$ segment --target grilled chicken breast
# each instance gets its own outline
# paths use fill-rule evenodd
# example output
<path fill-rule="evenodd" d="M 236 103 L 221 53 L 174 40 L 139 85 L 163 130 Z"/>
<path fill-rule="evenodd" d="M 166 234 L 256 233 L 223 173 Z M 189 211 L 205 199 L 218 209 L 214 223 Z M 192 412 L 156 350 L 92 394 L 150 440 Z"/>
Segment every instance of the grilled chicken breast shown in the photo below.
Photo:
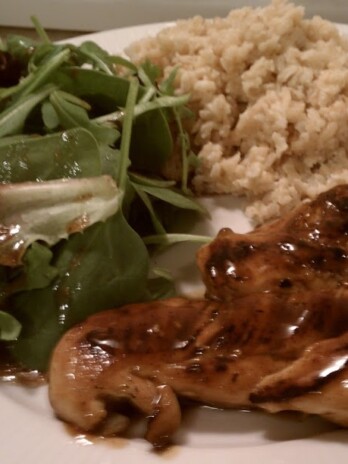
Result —
<path fill-rule="evenodd" d="M 130 305 L 96 314 L 64 335 L 54 351 L 49 370 L 49 393 L 51 403 L 58 417 L 74 424 L 82 430 L 104 434 L 124 433 L 128 426 L 132 407 L 149 418 L 146 437 L 156 448 L 166 445 L 180 424 L 181 418 L 180 398 L 185 398 L 213 406 L 261 408 L 272 412 L 289 409 L 317 414 L 348 427 L 347 369 L 348 351 L 348 294 L 346 274 L 346 252 L 348 225 L 348 186 L 340 186 L 320 196 L 313 202 L 302 206 L 288 217 L 243 236 L 224 229 L 211 244 L 200 249 L 198 261 L 207 289 L 207 297 L 199 300 L 180 298 Z"/>
<path fill-rule="evenodd" d="M 274 374 L 265 377 L 256 387 L 250 395 L 250 400 L 269 412 L 277 412 L 286 410 L 299 411 L 311 414 L 315 414 L 348 428 L 348 331 L 341 336 L 317 342 L 307 347 L 302 356 L 285 368 Z"/>
<path fill-rule="evenodd" d="M 215 240 L 198 251 L 197 261 L 207 292 L 207 298 L 215 298 L 225 301 L 231 301 L 239 296 L 260 292 L 273 292 L 278 291 L 290 293 L 307 290 L 335 289 L 347 286 L 348 274 L 348 185 L 342 185 L 320 195 L 314 201 L 305 203 L 293 212 L 271 224 L 260 227 L 247 234 L 238 234 L 227 228 L 220 231 Z"/>
<path fill-rule="evenodd" d="M 262 406 L 271 410 L 273 405 L 260 403 L 270 399 L 261 387 L 263 381 L 289 369 L 293 363 L 302 362 L 304 377 L 311 363 L 308 359 L 307 349 L 320 349 L 320 341 L 341 335 L 348 322 L 348 291 L 342 290 L 334 295 L 329 292 L 306 292 L 285 298 L 271 294 L 246 296 L 228 304 L 216 301 L 178 299 L 132 305 L 98 314 L 68 332 L 56 347 L 49 374 L 50 400 L 58 416 L 84 430 L 100 433 L 121 433 L 129 424 L 125 406 L 132 406 L 150 418 L 146 438 L 156 446 L 164 446 L 180 424 L 181 412 L 178 399 L 185 398 L 218 407 L 247 407 Z M 343 414 L 348 426 L 348 408 Z M 320 377 L 324 369 L 312 373 Z M 319 382 L 320 389 L 329 377 Z M 293 389 L 296 378 L 290 381 Z"/>

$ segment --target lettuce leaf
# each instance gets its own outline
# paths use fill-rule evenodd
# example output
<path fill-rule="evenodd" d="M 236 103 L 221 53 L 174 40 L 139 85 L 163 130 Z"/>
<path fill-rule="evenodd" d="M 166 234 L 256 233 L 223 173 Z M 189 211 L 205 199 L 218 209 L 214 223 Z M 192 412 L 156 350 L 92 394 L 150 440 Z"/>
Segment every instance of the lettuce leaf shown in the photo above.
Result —
<path fill-rule="evenodd" d="M 13 183 L 33 181 L 41 181 L 65 178 L 95 177 L 101 174 L 101 163 L 100 148 L 94 136 L 84 128 L 75 128 L 68 130 L 43 136 L 35 135 L 22 135 L 0 138 L 0 178 L 2 183 Z"/>
<path fill-rule="evenodd" d="M 149 299 L 150 295 L 147 288 L 149 268 L 148 252 L 143 242 L 123 217 L 122 211 L 120 211 L 104 223 L 98 223 L 88 228 L 81 234 L 74 234 L 55 247 L 55 258 L 52 264 L 59 270 L 59 276 L 46 288 L 18 293 L 11 298 L 11 311 L 24 327 L 18 341 L 12 346 L 12 352 L 15 358 L 29 368 L 43 370 L 47 368 L 51 351 L 60 337 L 68 328 L 92 314 L 102 310 L 120 306 L 124 304 Z"/>
<path fill-rule="evenodd" d="M 78 179 L 63 179 L 44 182 L 30 182 L 0 185 L 0 265 L 15 267 L 22 264 L 22 258 L 29 245 L 36 241 L 42 241 L 51 246 L 73 233 L 81 231 L 97 222 L 105 220 L 116 213 L 120 207 L 122 194 L 110 176 L 98 176 L 98 177 Z"/>

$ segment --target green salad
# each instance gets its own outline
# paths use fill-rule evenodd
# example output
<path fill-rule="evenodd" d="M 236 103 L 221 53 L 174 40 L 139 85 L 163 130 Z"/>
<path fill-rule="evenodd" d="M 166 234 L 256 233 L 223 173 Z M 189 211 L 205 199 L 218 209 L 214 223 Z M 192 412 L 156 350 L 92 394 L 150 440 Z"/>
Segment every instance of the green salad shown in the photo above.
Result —
<path fill-rule="evenodd" d="M 91 41 L 78 45 L 52 43 L 36 21 L 39 40 L 33 41 L 21 36 L 10 36 L 0 44 L 0 155 L 0 344 L 6 347 L 19 364 L 29 369 L 46 370 L 52 350 L 60 336 L 73 325 L 98 311 L 128 303 L 166 297 L 173 293 L 173 284 L 165 273 L 151 268 L 149 248 L 191 238 L 203 242 L 205 237 L 191 237 L 183 231 L 172 233 L 170 220 L 182 209 L 204 215 L 202 207 L 193 199 L 188 186 L 189 167 L 196 162 L 181 121 L 192 116 L 186 107 L 188 96 L 174 96 L 173 85 L 174 73 L 158 86 L 159 70 L 149 62 L 137 67 L 122 57 L 111 55 Z M 177 146 L 180 147 L 181 181 L 166 180 L 161 175 L 163 168 Z"/>

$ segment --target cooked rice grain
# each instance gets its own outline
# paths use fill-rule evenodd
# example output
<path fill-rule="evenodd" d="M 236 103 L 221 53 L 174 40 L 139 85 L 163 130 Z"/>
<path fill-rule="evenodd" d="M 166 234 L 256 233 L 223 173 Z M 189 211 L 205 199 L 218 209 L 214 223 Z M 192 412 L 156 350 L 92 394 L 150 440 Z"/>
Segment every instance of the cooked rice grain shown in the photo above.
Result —
<path fill-rule="evenodd" d="M 341 37 L 335 25 L 318 17 L 304 20 L 304 9 L 280 0 L 276 0 L 265 8 L 245 8 L 234 10 L 225 18 L 204 19 L 200 17 L 179 21 L 175 26 L 164 29 L 156 37 L 143 40 L 132 45 L 127 51 L 132 60 L 139 63 L 148 58 L 162 68 L 164 77 L 175 67 L 179 68 L 175 84 L 177 94 L 191 93 L 190 105 L 198 117 L 190 130 L 194 146 L 197 147 L 200 164 L 192 181 L 197 193 L 230 193 L 251 198 L 245 213 L 258 224 L 275 217 L 294 206 L 304 198 L 313 198 L 321 192 L 335 185 L 348 182 L 348 41 Z"/>

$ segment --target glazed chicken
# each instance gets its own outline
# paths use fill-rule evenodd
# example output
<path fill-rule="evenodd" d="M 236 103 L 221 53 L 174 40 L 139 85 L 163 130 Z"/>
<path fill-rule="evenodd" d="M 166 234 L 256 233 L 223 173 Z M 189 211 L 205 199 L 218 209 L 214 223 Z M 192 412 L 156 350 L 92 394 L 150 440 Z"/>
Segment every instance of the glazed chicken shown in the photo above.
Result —
<path fill-rule="evenodd" d="M 82 430 L 106 435 L 123 433 L 129 425 L 132 408 L 148 418 L 146 437 L 156 448 L 169 443 L 181 420 L 181 400 L 185 398 L 208 405 L 226 408 L 260 408 L 270 411 L 293 410 L 316 414 L 348 428 L 348 297 L 347 280 L 348 186 L 340 186 L 318 197 L 315 201 L 305 204 L 285 218 L 245 235 L 236 234 L 227 229 L 222 230 L 214 241 L 200 250 L 197 259 L 207 290 L 206 298 L 197 300 L 178 298 L 130 305 L 96 314 L 64 335 L 54 351 L 49 372 L 49 393 L 51 403 L 58 417 L 75 425 Z"/>
<path fill-rule="evenodd" d="M 204 283 L 207 289 L 207 297 L 227 301 L 231 301 L 240 296 L 263 292 L 294 292 L 308 290 L 312 291 L 335 289 L 348 286 L 348 185 L 342 185 L 320 195 L 313 201 L 304 204 L 280 220 L 258 228 L 247 234 L 237 234 L 226 228 L 221 230 L 213 242 L 199 250 L 197 260 Z"/>

